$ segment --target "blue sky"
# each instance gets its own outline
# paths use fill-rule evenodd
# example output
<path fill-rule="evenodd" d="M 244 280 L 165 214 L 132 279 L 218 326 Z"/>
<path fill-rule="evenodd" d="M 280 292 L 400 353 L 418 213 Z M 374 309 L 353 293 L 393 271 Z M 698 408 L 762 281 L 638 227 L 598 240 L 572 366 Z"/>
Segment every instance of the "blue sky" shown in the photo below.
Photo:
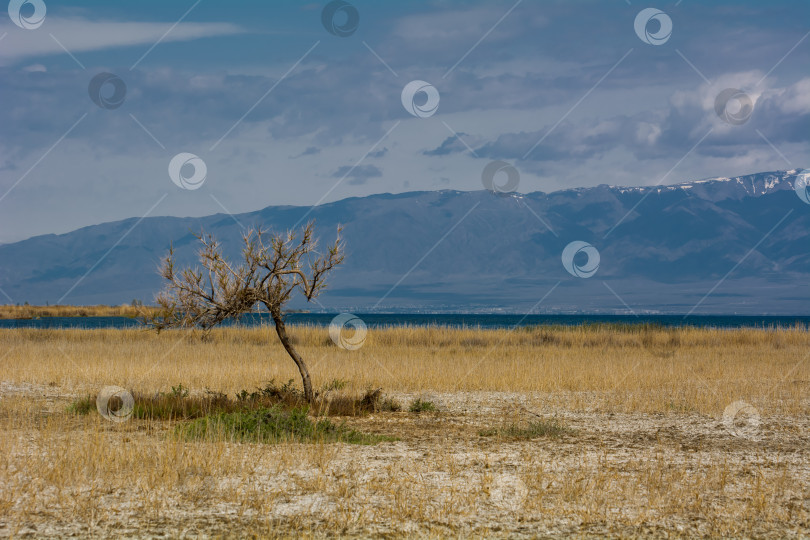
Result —
<path fill-rule="evenodd" d="M 360 21 L 355 31 L 343 37 L 328 32 L 321 20 L 327 2 L 171 1 L 61 2 L 42 0 L 47 15 L 37 28 L 23 29 L 2 13 L 0 33 L 0 243 L 133 216 L 235 213 L 281 204 L 309 205 L 376 193 L 443 189 L 482 190 L 482 170 L 493 160 L 505 160 L 520 172 L 518 192 L 547 191 L 602 184 L 645 185 L 808 166 L 810 119 L 810 2 L 644 2 L 619 0 L 598 2 L 549 2 L 530 0 L 499 2 L 347 2 L 334 20 L 343 25 L 347 10 L 356 10 Z M 178 153 L 192 153 L 205 163 L 206 176 L 197 189 L 182 189 L 169 178 L 168 165 Z M 402 89 L 413 80 L 429 82 L 440 96 L 436 112 L 418 118 L 403 108 Z M 653 6 L 672 21 L 672 34 L 661 44 L 646 43 L 633 28 L 638 13 Z M 114 74 L 127 87 L 123 102 L 116 108 L 99 107 L 89 96 L 90 81 L 101 72 Z M 725 122 L 715 111 L 716 97 L 730 87 L 749 97 L 754 111 L 740 124 Z M 22 5 L 22 18 L 37 19 L 33 4 Z M 655 20 L 642 27 L 656 35 L 660 23 Z"/>

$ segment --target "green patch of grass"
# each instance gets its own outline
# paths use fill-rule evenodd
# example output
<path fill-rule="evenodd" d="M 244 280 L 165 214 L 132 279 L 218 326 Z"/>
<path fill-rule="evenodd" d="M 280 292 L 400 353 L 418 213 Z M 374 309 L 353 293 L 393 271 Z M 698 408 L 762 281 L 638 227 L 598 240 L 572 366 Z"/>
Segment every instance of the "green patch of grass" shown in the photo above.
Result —
<path fill-rule="evenodd" d="M 410 404 L 409 411 L 413 413 L 432 412 L 436 410 L 435 404 L 430 401 L 424 400 L 417 398 Z"/>
<path fill-rule="evenodd" d="M 382 441 L 395 440 L 385 436 L 364 433 L 347 428 L 343 424 L 337 425 L 325 418 L 314 422 L 310 419 L 306 408 L 295 408 L 286 410 L 277 405 L 270 408 L 263 408 L 255 410 L 213 414 L 176 427 L 177 436 L 190 440 L 221 440 L 268 443 L 289 442 L 343 442 L 355 444 L 375 444 Z"/>
<path fill-rule="evenodd" d="M 548 437 L 555 438 L 564 435 L 574 434 L 576 431 L 563 425 L 558 420 L 539 420 L 530 422 L 526 425 L 511 424 L 511 425 L 499 428 L 491 428 L 479 431 L 479 436 L 490 437 L 497 437 L 507 439 L 527 440 L 542 437 Z"/>
<path fill-rule="evenodd" d="M 72 414 L 82 415 L 86 415 L 96 410 L 96 402 L 94 397 L 90 396 L 86 396 L 78 399 L 73 402 L 67 407 L 67 411 Z"/>

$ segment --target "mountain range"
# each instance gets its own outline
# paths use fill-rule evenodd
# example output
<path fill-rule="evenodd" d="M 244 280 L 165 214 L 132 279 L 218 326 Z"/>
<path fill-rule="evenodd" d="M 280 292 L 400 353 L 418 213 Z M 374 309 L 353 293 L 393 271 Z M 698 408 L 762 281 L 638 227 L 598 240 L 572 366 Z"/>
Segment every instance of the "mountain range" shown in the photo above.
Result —
<path fill-rule="evenodd" d="M 163 284 L 156 268 L 172 243 L 181 265 L 194 264 L 198 247 L 194 234 L 204 230 L 223 242 L 228 257 L 239 257 L 241 230 L 255 225 L 281 232 L 313 219 L 323 244 L 334 239 L 337 226 L 342 224 L 347 256 L 317 303 L 297 302 L 290 307 L 332 312 L 418 311 L 449 312 L 579 313 L 810 314 L 810 208 L 793 189 L 799 170 L 766 172 L 731 178 L 715 178 L 665 186 L 623 187 L 603 185 L 552 192 L 514 193 L 439 191 L 386 194 L 346 199 L 314 207 L 272 206 L 250 213 L 187 218 L 161 217 L 133 218 L 81 228 L 66 234 L 39 236 L 0 246 L 0 288 L 9 300 L 19 303 L 121 304 L 137 299 L 149 304 Z M 576 240 L 598 252 L 598 267 L 589 278 L 579 277 L 566 269 L 562 259 L 565 247 Z M 567 268 L 586 268 L 588 254 L 581 249 Z"/>

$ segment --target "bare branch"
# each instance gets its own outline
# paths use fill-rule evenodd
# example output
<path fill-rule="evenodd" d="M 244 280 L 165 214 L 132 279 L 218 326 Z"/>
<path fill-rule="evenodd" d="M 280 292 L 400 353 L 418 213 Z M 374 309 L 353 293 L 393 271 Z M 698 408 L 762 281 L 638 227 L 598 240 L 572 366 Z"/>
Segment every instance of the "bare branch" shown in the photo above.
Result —
<path fill-rule="evenodd" d="M 207 330 L 227 319 L 235 319 L 252 310 L 257 303 L 265 305 L 269 311 L 281 311 L 297 289 L 309 302 L 325 288 L 325 277 L 344 260 L 341 228 L 338 228 L 336 242 L 322 255 L 317 253 L 317 242 L 314 236 L 314 222 L 309 222 L 297 236 L 293 230 L 278 235 L 259 229 L 250 229 L 242 235 L 242 261 L 235 263 L 225 259 L 219 243 L 213 236 L 202 233 L 195 235 L 200 242 L 199 263 L 203 269 L 186 268 L 177 273 L 173 246 L 161 265 L 160 273 L 168 285 L 156 300 L 161 309 L 148 322 L 158 330 L 177 327 L 199 327 Z"/>

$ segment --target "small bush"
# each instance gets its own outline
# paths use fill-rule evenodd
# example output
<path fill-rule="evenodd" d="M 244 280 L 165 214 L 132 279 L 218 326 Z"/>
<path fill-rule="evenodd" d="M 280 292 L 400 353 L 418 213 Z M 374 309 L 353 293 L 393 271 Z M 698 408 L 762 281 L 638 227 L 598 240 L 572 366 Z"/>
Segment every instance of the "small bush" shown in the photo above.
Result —
<path fill-rule="evenodd" d="M 378 411 L 389 412 L 398 412 L 402 410 L 402 406 L 399 402 L 392 398 L 383 396 L 379 404 Z"/>
<path fill-rule="evenodd" d="M 276 384 L 273 378 L 262 388 L 258 388 L 252 392 L 244 390 L 236 394 L 237 401 L 249 404 L 267 407 L 280 403 L 285 405 L 290 408 L 307 406 L 303 391 L 297 389 L 292 379 L 281 385 Z"/>
<path fill-rule="evenodd" d="M 410 404 L 409 411 L 413 413 L 432 412 L 436 410 L 435 404 L 430 401 L 424 400 L 417 398 Z"/>
<path fill-rule="evenodd" d="M 177 384 L 179 385 L 170 389 L 172 390 L 169 396 L 177 398 L 185 398 L 189 396 L 189 390 L 181 384 Z"/>
<path fill-rule="evenodd" d="M 384 411 L 388 412 L 401 410 L 401 406 L 398 402 L 391 398 L 384 396 L 381 389 L 370 389 L 360 398 L 342 395 L 331 397 L 322 396 L 316 403 L 315 411 L 317 415 L 342 416 L 363 416 L 372 413 Z"/>
<path fill-rule="evenodd" d="M 176 427 L 176 433 L 183 438 L 193 440 L 229 440 L 247 442 L 276 443 L 281 442 L 343 442 L 355 444 L 372 444 L 393 439 L 384 436 L 367 434 L 347 428 L 343 425 L 337 425 L 326 419 L 315 422 L 309 419 L 307 408 L 283 409 L 279 406 L 268 408 L 210 415 Z"/>
<path fill-rule="evenodd" d="M 397 401 L 392 398 L 388 397 L 383 394 L 381 389 L 368 389 L 365 394 L 358 402 L 360 407 L 370 412 L 382 412 L 380 411 L 395 412 L 401 410 L 401 406 Z"/>
<path fill-rule="evenodd" d="M 574 434 L 575 431 L 563 425 L 556 420 L 540 420 L 531 422 L 524 426 L 513 424 L 500 428 L 492 428 L 479 431 L 480 436 L 490 437 L 493 436 L 508 439 L 528 440 L 540 437 L 550 437 L 555 438 L 563 435 Z"/>

